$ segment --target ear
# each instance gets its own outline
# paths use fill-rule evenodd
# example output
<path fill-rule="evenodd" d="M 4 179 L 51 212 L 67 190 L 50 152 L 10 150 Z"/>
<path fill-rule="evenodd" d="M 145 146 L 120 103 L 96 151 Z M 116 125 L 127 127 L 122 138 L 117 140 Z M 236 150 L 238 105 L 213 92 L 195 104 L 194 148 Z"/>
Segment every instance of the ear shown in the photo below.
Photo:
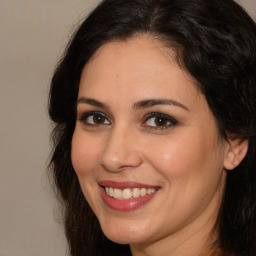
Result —
<path fill-rule="evenodd" d="M 248 140 L 246 140 L 239 138 L 232 138 L 228 139 L 226 152 L 224 162 L 224 168 L 227 170 L 231 170 L 238 166 L 241 162 L 245 156 L 248 150 Z"/>

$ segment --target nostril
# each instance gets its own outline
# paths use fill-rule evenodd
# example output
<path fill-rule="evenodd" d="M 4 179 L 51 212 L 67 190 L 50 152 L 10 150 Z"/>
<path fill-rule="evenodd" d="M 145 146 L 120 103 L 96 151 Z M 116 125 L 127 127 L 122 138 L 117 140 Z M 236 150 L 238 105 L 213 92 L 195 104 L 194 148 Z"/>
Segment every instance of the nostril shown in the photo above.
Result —
<path fill-rule="evenodd" d="M 108 158 L 103 158 L 100 164 L 107 170 L 111 172 L 118 172 L 130 169 L 132 169 L 139 166 L 140 165 L 142 161 L 139 159 L 134 159 L 127 157 L 125 158 L 116 158 L 112 159 Z"/>

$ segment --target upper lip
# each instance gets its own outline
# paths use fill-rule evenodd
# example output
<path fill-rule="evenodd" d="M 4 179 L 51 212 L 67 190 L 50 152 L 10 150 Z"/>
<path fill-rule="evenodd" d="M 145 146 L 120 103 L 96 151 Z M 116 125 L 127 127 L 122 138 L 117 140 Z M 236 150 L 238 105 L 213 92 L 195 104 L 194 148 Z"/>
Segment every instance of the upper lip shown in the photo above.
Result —
<path fill-rule="evenodd" d="M 103 180 L 98 183 L 98 184 L 103 187 L 108 187 L 120 189 L 131 188 L 159 188 L 159 186 L 146 184 L 139 183 L 135 182 L 131 182 L 127 181 L 119 182 L 107 180 Z"/>

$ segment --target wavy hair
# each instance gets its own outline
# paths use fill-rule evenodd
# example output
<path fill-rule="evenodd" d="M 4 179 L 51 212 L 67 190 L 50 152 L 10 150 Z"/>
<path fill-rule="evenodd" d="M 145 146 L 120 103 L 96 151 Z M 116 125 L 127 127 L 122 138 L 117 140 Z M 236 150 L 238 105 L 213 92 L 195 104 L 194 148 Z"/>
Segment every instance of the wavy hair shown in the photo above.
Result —
<path fill-rule="evenodd" d="M 219 232 L 219 245 L 222 250 L 238 256 L 256 256 L 256 121 L 256 27 L 254 22 L 242 8 L 232 0 L 105 0 L 87 17 L 74 34 L 67 48 L 54 73 L 51 83 L 49 102 L 49 115 L 55 126 L 52 133 L 53 151 L 50 166 L 50 173 L 55 183 L 58 196 L 63 205 L 65 228 L 67 238 L 72 256 L 131 255 L 128 245 L 119 245 L 107 239 L 101 231 L 99 223 L 84 197 L 71 162 L 71 142 L 76 120 L 76 103 L 82 69 L 96 51 L 104 44 L 113 40 L 124 40 L 138 34 L 149 34 L 161 41 L 168 47 L 176 51 L 178 63 L 197 81 L 198 88 L 205 96 L 209 106 L 215 118 L 221 137 L 228 140 L 228 133 L 249 141 L 249 148 L 247 154 L 239 166 L 227 173 L 226 185 L 218 220 L 216 224 Z"/>

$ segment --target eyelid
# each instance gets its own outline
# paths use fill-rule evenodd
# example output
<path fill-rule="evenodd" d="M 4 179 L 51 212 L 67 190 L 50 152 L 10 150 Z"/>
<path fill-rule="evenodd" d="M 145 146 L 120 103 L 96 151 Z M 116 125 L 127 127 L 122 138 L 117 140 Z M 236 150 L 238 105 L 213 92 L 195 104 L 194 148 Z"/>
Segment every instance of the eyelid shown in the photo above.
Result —
<path fill-rule="evenodd" d="M 98 126 L 102 124 L 94 124 L 86 123 L 84 120 L 91 116 L 95 115 L 99 115 L 107 119 L 105 120 L 108 120 L 109 124 L 104 124 L 107 125 L 108 125 L 112 123 L 106 114 L 103 113 L 99 111 L 90 111 L 86 112 L 82 112 L 82 113 L 77 115 L 77 120 L 83 122 L 85 125 L 90 126 Z M 104 125 L 103 123 L 102 125 Z"/>
<path fill-rule="evenodd" d="M 147 114 L 144 118 L 144 122 L 143 120 L 142 126 L 148 128 L 153 129 L 157 129 L 161 130 L 162 129 L 166 129 L 174 126 L 178 124 L 178 121 L 174 118 L 166 114 L 158 112 L 154 112 Z M 145 125 L 146 122 L 152 118 L 158 118 L 156 117 L 161 117 L 165 119 L 169 122 L 170 122 L 170 124 L 165 126 L 153 126 Z"/>
<path fill-rule="evenodd" d="M 178 121 L 174 118 L 169 115 L 159 112 L 152 112 L 145 115 L 141 124 L 141 126 L 148 129 L 161 130 L 171 128 L 178 124 Z M 102 112 L 100 111 L 90 111 L 86 112 L 82 112 L 81 114 L 78 114 L 77 120 L 80 121 L 86 126 L 96 127 L 110 125 L 112 124 L 112 122 L 108 116 Z M 150 125 L 146 124 L 150 119 L 155 118 L 160 118 L 158 117 L 162 118 L 167 121 L 167 124 L 161 125 Z M 95 115 L 99 115 L 105 118 L 107 122 L 99 123 L 88 122 L 88 118 L 93 116 Z"/>
<path fill-rule="evenodd" d="M 94 115 L 92 114 L 97 114 L 101 115 L 105 117 L 105 116 L 102 112 L 98 111 L 85 111 L 87 112 L 82 112 L 77 114 L 77 120 L 82 120 L 88 117 L 89 116 Z"/>

